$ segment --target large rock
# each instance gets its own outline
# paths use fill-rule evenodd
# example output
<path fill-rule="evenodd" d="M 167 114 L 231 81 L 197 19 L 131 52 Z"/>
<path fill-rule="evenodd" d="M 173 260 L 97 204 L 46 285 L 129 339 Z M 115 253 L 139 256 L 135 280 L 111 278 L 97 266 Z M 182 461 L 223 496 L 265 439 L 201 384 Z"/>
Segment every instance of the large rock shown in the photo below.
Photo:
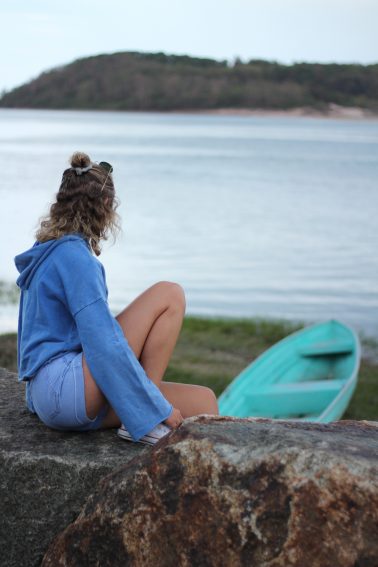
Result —
<path fill-rule="evenodd" d="M 43 567 L 126 566 L 145 567 L 226 567 L 241 566 L 254 567 L 376 567 L 378 563 L 378 494 L 377 477 L 378 431 L 374 423 L 343 421 L 330 424 L 300 423 L 268 420 L 197 416 L 188 420 L 147 452 L 134 458 L 125 466 L 101 480 L 78 517 L 52 544 L 43 560 Z"/>
<path fill-rule="evenodd" d="M 85 502 L 101 478 L 128 462 L 135 455 L 148 451 L 149 447 L 120 440 L 114 430 L 81 433 L 59 432 L 48 428 L 26 409 L 24 399 L 24 386 L 16 381 L 18 376 L 0 367 L 0 565 L 10 567 L 30 567 L 39 565 L 52 539 L 76 518 Z"/>
<path fill-rule="evenodd" d="M 373 423 L 343 421 L 327 425 L 254 419 L 239 419 L 202 416 L 185 420 L 184 424 L 153 448 L 119 440 L 114 430 L 88 433 L 62 433 L 49 429 L 25 409 L 23 385 L 17 383 L 17 375 L 0 368 L 0 564 L 9 567 L 38 566 L 47 550 L 43 565 L 79 567 L 90 566 L 182 566 L 341 567 L 378 567 L 377 429 Z"/>

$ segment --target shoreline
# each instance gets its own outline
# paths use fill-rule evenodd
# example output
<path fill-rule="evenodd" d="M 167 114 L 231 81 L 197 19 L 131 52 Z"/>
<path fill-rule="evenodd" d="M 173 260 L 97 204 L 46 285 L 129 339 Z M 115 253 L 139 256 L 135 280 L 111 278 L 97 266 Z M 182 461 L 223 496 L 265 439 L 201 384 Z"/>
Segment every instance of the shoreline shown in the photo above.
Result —
<path fill-rule="evenodd" d="M 282 317 L 272 317 L 268 315 L 249 315 L 245 316 L 226 314 L 203 314 L 198 312 L 186 313 L 184 319 L 190 322 L 195 321 L 202 323 L 204 326 L 209 325 L 246 325 L 261 326 L 275 330 L 279 329 L 283 334 L 314 325 L 321 321 L 299 319 L 289 319 Z M 378 336 L 371 334 L 367 334 L 364 330 L 358 329 L 353 327 L 364 346 L 364 355 L 378 364 Z M 17 329 L 5 330 L 0 328 L 0 340 L 9 337 L 17 337 Z M 115 312 L 112 312 L 115 317 Z"/>
<path fill-rule="evenodd" d="M 168 111 L 169 112 L 176 112 L 182 114 L 192 114 L 224 116 L 279 117 L 294 117 L 339 119 L 362 120 L 378 120 L 378 114 L 370 110 L 360 107 L 347 107 L 334 104 L 330 104 L 327 109 L 321 110 L 311 107 L 297 107 L 290 109 L 269 109 L 229 108 L 210 109 L 202 110 L 198 109 L 192 110 Z"/>
<path fill-rule="evenodd" d="M 291 317 L 279 316 L 266 313 L 262 315 L 255 314 L 225 313 L 216 313 L 202 312 L 200 310 L 195 309 L 184 316 L 190 319 L 201 319 L 207 322 L 250 323 L 261 323 L 269 325 L 278 325 L 284 327 L 303 327 L 312 325 L 321 321 L 310 317 Z M 0 338 L 6 336 L 17 334 L 17 324 L 19 297 L 19 293 L 18 289 L 13 282 L 0 280 L 0 304 L 2 304 L 4 312 L 3 316 L 0 320 Z M 374 351 L 374 362 L 378 363 L 378 335 L 376 329 L 370 325 L 366 326 L 359 323 L 343 321 L 348 325 L 353 327 L 367 347 L 370 343 Z M 112 312 L 114 317 L 120 308 L 116 309 L 113 307 Z M 12 324 L 7 323 L 12 319 Z M 366 351 L 371 350 L 366 347 Z"/>
<path fill-rule="evenodd" d="M 378 121 L 378 113 L 361 107 L 350 107 L 342 106 L 331 103 L 327 108 L 322 110 L 311 107 L 295 107 L 290 109 L 238 108 L 193 109 L 169 109 L 165 110 L 151 109 L 140 110 L 136 109 L 123 109 L 79 108 L 47 108 L 25 107 L 4 107 L 0 106 L 0 110 L 22 111 L 71 112 L 121 113 L 156 114 L 169 115 L 169 114 L 209 116 L 254 117 L 258 118 L 260 117 L 281 118 L 285 117 L 300 118 L 328 119 L 333 120 L 353 120 Z"/>

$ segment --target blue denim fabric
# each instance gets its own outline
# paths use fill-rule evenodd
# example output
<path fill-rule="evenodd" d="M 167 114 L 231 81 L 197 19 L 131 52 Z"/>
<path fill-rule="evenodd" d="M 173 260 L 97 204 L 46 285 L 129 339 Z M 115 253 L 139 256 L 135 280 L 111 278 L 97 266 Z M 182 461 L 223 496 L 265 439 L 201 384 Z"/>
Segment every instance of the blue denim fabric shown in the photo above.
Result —
<path fill-rule="evenodd" d="M 30 382 L 30 398 L 34 409 L 41 421 L 51 428 L 61 430 L 69 430 L 82 431 L 99 429 L 109 407 L 107 403 L 93 420 L 86 415 L 85 401 L 84 378 L 82 366 L 82 351 L 80 352 L 69 352 L 46 363 Z"/>

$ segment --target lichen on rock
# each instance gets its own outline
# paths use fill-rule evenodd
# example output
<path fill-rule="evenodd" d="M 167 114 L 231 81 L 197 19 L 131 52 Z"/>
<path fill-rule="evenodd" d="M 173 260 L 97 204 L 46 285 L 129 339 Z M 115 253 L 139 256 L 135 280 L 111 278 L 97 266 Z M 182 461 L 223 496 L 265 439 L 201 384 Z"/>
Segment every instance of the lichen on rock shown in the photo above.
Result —
<path fill-rule="evenodd" d="M 74 522 L 55 539 L 44 558 L 43 567 L 62 565 L 73 567 L 84 565 L 154 567 L 231 566 L 292 567 L 375 567 L 378 563 L 378 488 L 377 477 L 378 431 L 373 423 L 345 421 L 323 424 L 249 418 L 245 419 L 204 415 L 186 419 L 183 424 L 147 452 L 136 456 L 123 467 L 101 480 Z"/>

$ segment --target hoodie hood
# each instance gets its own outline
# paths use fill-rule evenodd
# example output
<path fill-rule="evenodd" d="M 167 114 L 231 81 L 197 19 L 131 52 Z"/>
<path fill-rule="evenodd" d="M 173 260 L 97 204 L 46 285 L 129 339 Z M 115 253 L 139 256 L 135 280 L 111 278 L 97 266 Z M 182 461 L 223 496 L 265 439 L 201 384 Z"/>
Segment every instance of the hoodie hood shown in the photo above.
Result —
<path fill-rule="evenodd" d="M 28 289 L 35 273 L 38 268 L 57 246 L 68 240 L 83 240 L 87 245 L 90 248 L 88 241 L 81 233 L 74 233 L 66 235 L 58 239 L 52 239 L 43 243 L 36 241 L 31 248 L 13 258 L 17 269 L 20 274 L 16 281 L 17 286 L 21 289 Z"/>

